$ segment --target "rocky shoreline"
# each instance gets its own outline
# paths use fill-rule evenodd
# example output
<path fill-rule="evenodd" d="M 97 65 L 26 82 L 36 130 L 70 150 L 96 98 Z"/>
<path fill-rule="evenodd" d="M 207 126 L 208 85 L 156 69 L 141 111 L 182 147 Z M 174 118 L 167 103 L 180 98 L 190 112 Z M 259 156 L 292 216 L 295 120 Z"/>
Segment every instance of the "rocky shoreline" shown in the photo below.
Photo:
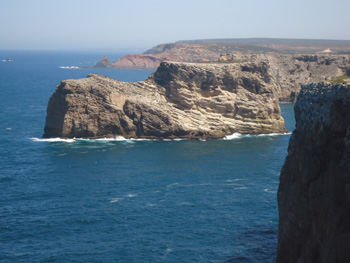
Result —
<path fill-rule="evenodd" d="M 222 138 L 233 133 L 252 134 L 286 133 L 276 93 L 277 87 L 266 63 L 262 62 L 252 62 L 220 64 L 207 63 L 173 63 L 163 62 L 156 72 L 145 81 L 136 83 L 122 82 L 104 76 L 93 74 L 86 79 L 62 81 L 50 98 L 48 106 L 44 137 L 79 138 L 95 138 L 121 136 L 128 138 Z"/>

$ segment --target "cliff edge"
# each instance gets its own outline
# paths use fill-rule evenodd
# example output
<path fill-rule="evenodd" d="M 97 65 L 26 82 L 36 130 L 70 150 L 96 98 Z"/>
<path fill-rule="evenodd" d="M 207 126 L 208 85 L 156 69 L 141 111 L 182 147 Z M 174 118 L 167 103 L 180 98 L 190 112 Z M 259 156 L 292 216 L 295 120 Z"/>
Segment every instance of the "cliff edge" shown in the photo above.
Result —
<path fill-rule="evenodd" d="M 350 240 L 350 85 L 314 83 L 302 87 L 295 108 L 296 128 L 291 137 L 288 150 L 288 155 L 281 171 L 278 195 L 279 219 L 279 233 L 277 259 L 278 263 L 298 262 L 317 263 L 343 263 L 350 262 L 350 252 L 349 248 Z"/>
<path fill-rule="evenodd" d="M 295 102 L 300 89 L 301 84 L 316 82 L 326 81 L 336 77 L 347 75 L 350 76 L 350 55 L 345 55 L 325 54 L 321 53 L 317 54 L 282 54 L 278 53 L 256 54 L 248 54 L 240 53 L 220 55 L 204 50 L 199 47 L 185 48 L 175 48 L 172 46 L 164 45 L 159 47 L 159 50 L 155 48 L 152 52 L 157 54 L 149 54 L 127 55 L 112 63 L 105 57 L 96 64 L 96 67 L 113 68 L 157 68 L 162 61 L 193 62 L 210 61 L 214 60 L 220 63 L 228 63 L 246 62 L 265 63 L 269 65 L 269 71 L 278 87 L 277 92 L 277 96 L 281 102 Z"/>
<path fill-rule="evenodd" d="M 251 63 L 253 62 L 224 64 L 202 63 L 173 63 L 163 62 L 154 74 L 145 81 L 136 83 L 128 82 L 123 82 L 100 75 L 92 74 L 86 79 L 62 81 L 50 98 L 47 109 L 47 114 L 44 137 L 63 137 L 67 138 L 78 137 L 93 138 L 119 136 L 130 138 L 221 138 L 232 133 L 253 134 L 280 133 L 286 132 L 278 101 L 275 95 L 277 87 L 269 72 L 269 66 L 265 63 Z"/>

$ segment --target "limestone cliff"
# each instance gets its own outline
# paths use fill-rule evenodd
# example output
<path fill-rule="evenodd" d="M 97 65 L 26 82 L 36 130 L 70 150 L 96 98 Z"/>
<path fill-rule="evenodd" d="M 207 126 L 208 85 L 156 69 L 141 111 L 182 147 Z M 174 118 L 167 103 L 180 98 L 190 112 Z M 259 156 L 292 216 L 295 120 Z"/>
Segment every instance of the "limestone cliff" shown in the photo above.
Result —
<path fill-rule="evenodd" d="M 279 231 L 277 263 L 304 263 L 343 263 L 350 262 L 350 252 L 349 248 L 350 240 L 350 85 L 314 83 L 303 87 L 299 95 L 295 108 L 296 128 L 291 137 L 286 160 L 281 172 L 278 194 L 279 218 Z"/>
<path fill-rule="evenodd" d="M 166 45 L 160 45 L 154 48 L 152 52 L 156 54 L 149 54 L 127 55 L 112 63 L 105 57 L 96 64 L 97 67 L 116 68 L 157 68 L 160 63 L 164 60 L 186 62 L 195 62 L 217 60 L 221 63 L 234 63 L 241 62 L 264 63 L 269 65 L 269 73 L 274 80 L 277 86 L 276 93 L 281 102 L 295 102 L 300 89 L 300 85 L 313 82 L 325 81 L 335 77 L 347 74 L 350 75 L 350 55 L 318 54 L 309 55 L 272 53 L 262 54 L 249 54 L 237 53 L 218 56 L 215 52 L 206 50 L 202 48 L 194 46 L 188 47 L 187 46 L 174 48 L 171 44 Z"/>
<path fill-rule="evenodd" d="M 277 95 L 282 102 L 295 102 L 295 101 L 300 90 L 301 84 L 305 84 L 315 82 L 326 81 L 334 77 L 349 74 L 347 73 L 350 68 L 350 55 L 335 55 L 315 54 L 311 55 L 287 54 L 270 53 L 268 54 L 230 54 L 220 57 L 219 61 L 227 63 L 237 61 L 249 61 L 264 62 L 269 64 L 271 74 L 278 87 L 277 90 Z"/>
<path fill-rule="evenodd" d="M 257 134 L 277 132 L 285 132 L 284 121 L 280 114 L 280 108 L 275 94 L 277 85 L 269 73 L 268 65 L 264 63 L 233 63 L 227 64 L 183 63 L 171 63 L 163 62 L 155 73 L 150 76 L 146 81 L 135 83 L 123 82 L 99 75 L 94 74 L 85 79 L 62 81 L 49 100 L 44 137 L 100 137 L 117 136 L 147 138 L 220 138 L 236 132 L 244 134 Z"/>

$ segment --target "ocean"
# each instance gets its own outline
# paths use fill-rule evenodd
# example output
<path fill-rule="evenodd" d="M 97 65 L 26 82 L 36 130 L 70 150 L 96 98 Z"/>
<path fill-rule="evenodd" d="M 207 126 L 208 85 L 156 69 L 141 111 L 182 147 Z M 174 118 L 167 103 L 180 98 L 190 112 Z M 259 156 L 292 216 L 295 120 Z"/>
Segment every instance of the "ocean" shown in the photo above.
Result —
<path fill-rule="evenodd" d="M 225 140 L 197 140 L 161 141 L 112 139 L 100 140 L 80 140 L 42 139 L 48 100 L 61 80 L 83 78 L 90 73 L 97 73 L 125 81 L 138 81 L 146 79 L 153 70 L 127 70 L 80 68 L 91 66 L 106 54 L 113 61 L 125 54 L 109 52 L 10 51 L 0 50 L 0 61 L 10 57 L 14 60 L 0 62 L 0 262 L 219 262 L 275 262 L 278 229 L 278 212 L 276 194 L 279 182 L 279 173 L 285 159 L 290 135 L 243 136 L 236 134 Z M 292 131 L 295 127 L 293 104 L 281 104 L 282 112 L 288 130 Z"/>

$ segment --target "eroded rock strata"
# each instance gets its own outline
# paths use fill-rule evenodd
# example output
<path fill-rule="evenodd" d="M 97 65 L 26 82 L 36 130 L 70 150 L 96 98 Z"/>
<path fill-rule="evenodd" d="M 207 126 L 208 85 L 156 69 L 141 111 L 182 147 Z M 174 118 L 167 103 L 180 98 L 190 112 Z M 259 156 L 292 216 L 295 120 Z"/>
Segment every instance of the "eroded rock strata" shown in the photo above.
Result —
<path fill-rule="evenodd" d="M 350 240 L 350 85 L 315 83 L 303 86 L 295 106 L 296 128 L 291 137 L 286 160 L 281 172 L 278 194 L 279 218 L 279 231 L 277 263 L 343 263 L 350 262 L 350 252 L 349 248 Z"/>
<path fill-rule="evenodd" d="M 265 63 L 269 65 L 269 73 L 277 85 L 276 93 L 281 102 L 295 102 L 300 89 L 301 84 L 315 82 L 326 81 L 334 77 L 347 74 L 350 75 L 350 55 L 312 54 L 311 55 L 270 53 L 264 54 L 249 54 L 239 53 L 223 55 L 220 56 L 211 50 L 205 50 L 201 48 L 193 46 L 192 49 L 186 46 L 179 48 L 168 47 L 164 44 L 157 54 L 158 49 L 154 49 L 153 54 L 148 54 L 127 55 L 112 63 L 105 57 L 96 64 L 96 67 L 115 68 L 157 68 L 161 61 L 198 62 L 212 60 L 218 60 L 219 63 L 235 63 L 240 62 Z"/>
<path fill-rule="evenodd" d="M 306 55 L 269 53 L 271 54 L 232 54 L 221 56 L 219 60 L 222 62 L 249 61 L 264 62 L 269 65 L 270 73 L 272 77 L 277 85 L 277 95 L 282 102 L 295 102 L 301 86 L 303 84 L 325 81 L 329 80 L 333 77 L 349 74 L 350 66 L 350 55 L 338 55 L 320 54 Z"/>
<path fill-rule="evenodd" d="M 285 132 L 284 121 L 280 114 L 280 108 L 275 94 L 277 86 L 269 72 L 269 66 L 263 62 L 255 63 L 251 62 L 241 63 L 220 64 L 172 63 L 163 62 L 155 73 L 150 76 L 146 81 L 135 83 L 123 82 L 103 76 L 94 74 L 85 79 L 62 81 L 50 98 L 48 106 L 44 137 L 84 137 L 89 138 L 117 136 L 145 138 L 220 138 L 236 132 L 244 134 L 260 134 Z"/>

